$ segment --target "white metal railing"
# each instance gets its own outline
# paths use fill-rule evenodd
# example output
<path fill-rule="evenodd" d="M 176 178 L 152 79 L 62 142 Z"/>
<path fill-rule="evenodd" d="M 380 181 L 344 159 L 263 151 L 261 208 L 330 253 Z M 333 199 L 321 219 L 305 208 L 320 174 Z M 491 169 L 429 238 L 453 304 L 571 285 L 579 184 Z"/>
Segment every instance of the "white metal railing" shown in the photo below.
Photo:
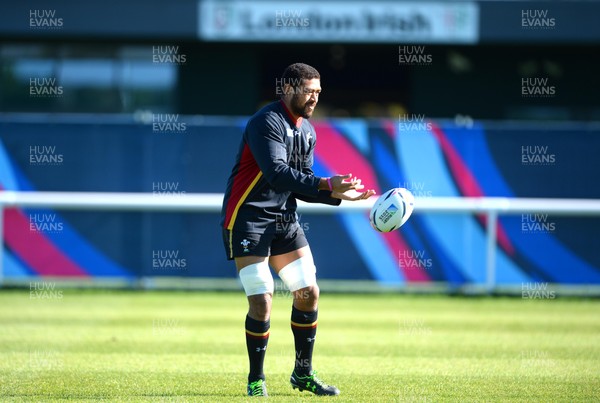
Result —
<path fill-rule="evenodd" d="M 208 193 L 180 194 L 126 193 L 91 192 L 32 192 L 0 191 L 0 245 L 3 245 L 3 213 L 5 208 L 17 207 L 26 208 L 44 208 L 68 210 L 124 211 L 161 211 L 184 212 L 220 212 L 223 194 Z M 487 197 L 479 198 L 457 197 L 430 197 L 416 198 L 414 214 L 431 213 L 454 213 L 459 214 L 476 213 L 486 215 L 487 224 L 486 235 L 486 286 L 491 291 L 495 286 L 496 242 L 497 219 L 499 215 L 542 213 L 561 215 L 600 216 L 600 199 L 553 199 L 531 198 L 505 198 Z M 346 202 L 337 207 L 320 204 L 312 204 L 299 201 L 299 212 L 330 214 L 342 211 L 364 212 L 371 208 L 376 198 L 358 202 Z M 0 286 L 3 279 L 3 260 L 4 248 L 0 246 Z"/>

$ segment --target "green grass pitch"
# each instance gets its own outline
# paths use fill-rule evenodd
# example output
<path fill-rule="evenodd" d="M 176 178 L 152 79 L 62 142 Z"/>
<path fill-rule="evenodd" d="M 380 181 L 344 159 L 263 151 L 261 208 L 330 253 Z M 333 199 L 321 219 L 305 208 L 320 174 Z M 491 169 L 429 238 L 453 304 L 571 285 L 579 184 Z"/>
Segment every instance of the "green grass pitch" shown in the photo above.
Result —
<path fill-rule="evenodd" d="M 537 401 L 600 401 L 600 301 L 594 300 L 561 299 L 479 298 L 397 295 L 343 295 L 322 293 L 314 365 L 324 380 L 339 387 L 340 397 L 321 398 L 291 390 L 288 379 L 294 362 L 293 340 L 289 325 L 290 295 L 276 294 L 273 309 L 271 335 L 265 366 L 270 397 L 273 402 L 331 399 L 342 402 Z M 245 393 L 247 366 L 243 325 L 247 305 L 243 293 L 92 291 L 65 290 L 34 296 L 28 290 L 0 291 L 0 401 L 64 400 L 77 401 L 246 401 Z"/>

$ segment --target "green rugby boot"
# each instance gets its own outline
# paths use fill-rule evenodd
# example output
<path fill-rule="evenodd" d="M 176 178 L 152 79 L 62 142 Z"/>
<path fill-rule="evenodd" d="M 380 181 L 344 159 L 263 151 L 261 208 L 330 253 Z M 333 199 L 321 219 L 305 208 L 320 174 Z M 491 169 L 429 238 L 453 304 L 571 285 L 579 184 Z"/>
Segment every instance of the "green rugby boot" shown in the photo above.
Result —
<path fill-rule="evenodd" d="M 309 375 L 300 376 L 294 371 L 291 376 L 290 381 L 293 389 L 299 389 L 301 392 L 305 390 L 313 393 L 316 395 L 330 395 L 332 396 L 341 394 L 340 393 L 339 389 L 334 386 L 328 385 L 318 378 L 316 371 L 311 371 Z"/>
<path fill-rule="evenodd" d="M 268 396 L 267 392 L 266 383 L 263 379 L 259 379 L 256 381 L 252 382 L 247 385 L 247 392 L 248 396 L 255 397 L 264 396 Z"/>

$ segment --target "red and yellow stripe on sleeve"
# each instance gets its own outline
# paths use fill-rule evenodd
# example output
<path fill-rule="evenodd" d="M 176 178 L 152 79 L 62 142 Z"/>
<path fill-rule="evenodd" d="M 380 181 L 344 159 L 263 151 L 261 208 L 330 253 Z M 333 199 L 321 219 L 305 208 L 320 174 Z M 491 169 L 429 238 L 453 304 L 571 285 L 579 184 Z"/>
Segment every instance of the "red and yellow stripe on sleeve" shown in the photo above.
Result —
<path fill-rule="evenodd" d="M 230 196 L 226 208 L 225 229 L 232 230 L 240 208 L 262 176 L 262 174 L 247 145 L 244 146 L 237 174 L 235 175 Z"/>

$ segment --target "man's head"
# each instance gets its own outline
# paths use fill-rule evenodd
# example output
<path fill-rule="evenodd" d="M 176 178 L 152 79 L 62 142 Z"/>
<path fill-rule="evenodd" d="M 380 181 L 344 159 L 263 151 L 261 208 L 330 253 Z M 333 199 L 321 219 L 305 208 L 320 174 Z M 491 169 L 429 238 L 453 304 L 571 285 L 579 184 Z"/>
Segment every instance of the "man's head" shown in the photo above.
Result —
<path fill-rule="evenodd" d="M 281 82 L 281 88 L 282 98 L 292 113 L 303 118 L 310 118 L 317 104 L 321 90 L 320 81 L 320 74 L 315 68 L 303 63 L 294 63 L 286 68 L 283 74 Z"/>

